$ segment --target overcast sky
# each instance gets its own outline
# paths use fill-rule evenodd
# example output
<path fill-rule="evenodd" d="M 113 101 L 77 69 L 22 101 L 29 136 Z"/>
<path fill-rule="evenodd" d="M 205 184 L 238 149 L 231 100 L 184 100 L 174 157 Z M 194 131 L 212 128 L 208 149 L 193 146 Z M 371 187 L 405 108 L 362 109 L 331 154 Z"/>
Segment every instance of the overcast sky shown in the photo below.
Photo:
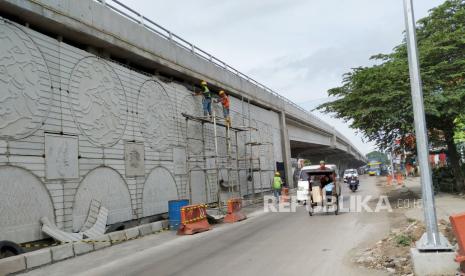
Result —
<path fill-rule="evenodd" d="M 310 109 L 327 100 L 327 90 L 340 85 L 343 73 L 348 72 L 351 68 L 370 64 L 369 57 L 375 54 L 388 52 L 402 41 L 404 28 L 403 0 L 195 0 L 120 0 L 154 21 L 231 65 L 306 108 Z M 343 122 L 324 115 L 318 115 L 337 127 L 345 135 L 365 154 L 375 147 L 367 143 Z M 414 0 L 416 19 L 424 17 L 430 9 L 444 2 L 444 0 Z"/>

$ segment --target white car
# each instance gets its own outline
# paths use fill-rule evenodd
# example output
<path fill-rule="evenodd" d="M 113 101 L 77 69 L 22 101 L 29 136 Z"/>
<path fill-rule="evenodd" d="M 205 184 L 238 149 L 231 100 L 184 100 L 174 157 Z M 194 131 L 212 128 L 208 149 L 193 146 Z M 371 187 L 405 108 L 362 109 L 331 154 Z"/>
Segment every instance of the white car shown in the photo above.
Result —
<path fill-rule="evenodd" d="M 346 180 L 350 177 L 354 176 L 358 178 L 358 173 L 356 169 L 348 169 L 344 171 L 343 179 L 345 183 L 346 182 L 348 181 Z"/>

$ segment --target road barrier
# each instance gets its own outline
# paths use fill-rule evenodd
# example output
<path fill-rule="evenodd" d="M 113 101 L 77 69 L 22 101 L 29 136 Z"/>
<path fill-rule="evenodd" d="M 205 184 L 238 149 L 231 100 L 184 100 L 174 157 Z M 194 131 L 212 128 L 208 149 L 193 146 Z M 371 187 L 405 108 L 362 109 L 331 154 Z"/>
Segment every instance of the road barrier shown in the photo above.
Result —
<path fill-rule="evenodd" d="M 281 198 L 282 202 L 288 202 L 290 201 L 289 194 L 289 188 L 285 187 L 283 188 L 282 189 L 282 193 Z"/>
<path fill-rule="evenodd" d="M 241 211 L 242 209 L 242 199 L 238 198 L 232 198 L 228 200 L 227 205 L 227 213 L 224 219 L 224 222 L 228 223 L 232 223 L 243 220 L 247 218 L 245 214 Z"/>
<path fill-rule="evenodd" d="M 387 176 L 387 183 L 388 185 L 392 185 L 393 176 L 390 174 Z"/>
<path fill-rule="evenodd" d="M 454 233 L 457 241 L 458 246 L 457 255 L 455 259 L 456 262 L 460 263 L 460 267 L 463 273 L 464 271 L 465 273 L 465 213 L 460 213 L 462 214 L 453 215 L 449 217 L 452 227 Z"/>
<path fill-rule="evenodd" d="M 398 184 L 398 185 L 402 185 L 403 183 L 403 177 L 401 173 L 398 173 L 396 176 L 396 180 Z"/>
<path fill-rule="evenodd" d="M 209 222 L 208 224 L 206 209 L 208 205 L 202 204 L 196 204 L 194 205 L 189 205 L 181 208 L 181 224 L 177 232 L 178 235 L 190 235 L 201 232 L 207 231 L 211 229 Z"/>

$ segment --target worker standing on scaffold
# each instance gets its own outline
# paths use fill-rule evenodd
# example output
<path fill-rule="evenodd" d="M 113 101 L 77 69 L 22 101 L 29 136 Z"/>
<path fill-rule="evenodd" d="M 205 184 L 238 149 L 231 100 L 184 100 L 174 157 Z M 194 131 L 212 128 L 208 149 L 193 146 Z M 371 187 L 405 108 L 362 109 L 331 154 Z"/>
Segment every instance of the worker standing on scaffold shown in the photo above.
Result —
<path fill-rule="evenodd" d="M 222 89 L 219 93 L 220 98 L 219 99 L 220 103 L 221 102 L 223 110 L 223 115 L 227 126 L 230 127 L 231 127 L 230 113 L 230 101 L 228 96 Z"/>
<path fill-rule="evenodd" d="M 201 81 L 201 86 L 202 92 L 201 92 L 196 95 L 202 94 L 203 98 L 202 99 L 202 104 L 204 116 L 206 117 L 207 117 L 207 115 L 209 120 L 211 117 L 211 106 L 212 96 L 210 91 L 207 85 L 207 82 L 205 81 Z"/>

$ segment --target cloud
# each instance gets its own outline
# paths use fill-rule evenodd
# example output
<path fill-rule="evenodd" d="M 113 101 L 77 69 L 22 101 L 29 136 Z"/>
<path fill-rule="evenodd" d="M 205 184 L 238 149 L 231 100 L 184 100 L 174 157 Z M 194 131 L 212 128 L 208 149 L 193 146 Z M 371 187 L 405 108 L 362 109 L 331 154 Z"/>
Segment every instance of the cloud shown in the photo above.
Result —
<path fill-rule="evenodd" d="M 342 75 L 352 68 L 371 64 L 369 57 L 375 54 L 388 52 L 402 41 L 404 26 L 403 6 L 401 0 L 265 0 L 232 0 L 228 1 L 208 0 L 185 1 L 179 0 L 121 0 L 127 5 L 142 13 L 156 22 L 228 63 L 283 95 L 309 109 L 327 97 L 326 90 L 341 85 Z M 323 118 L 335 126 L 364 152 L 370 151 L 374 146 L 365 143 L 344 122 L 319 114 Z M 444 0 L 415 0 L 415 12 L 417 19 L 426 15 L 428 10 L 444 2 Z"/>

